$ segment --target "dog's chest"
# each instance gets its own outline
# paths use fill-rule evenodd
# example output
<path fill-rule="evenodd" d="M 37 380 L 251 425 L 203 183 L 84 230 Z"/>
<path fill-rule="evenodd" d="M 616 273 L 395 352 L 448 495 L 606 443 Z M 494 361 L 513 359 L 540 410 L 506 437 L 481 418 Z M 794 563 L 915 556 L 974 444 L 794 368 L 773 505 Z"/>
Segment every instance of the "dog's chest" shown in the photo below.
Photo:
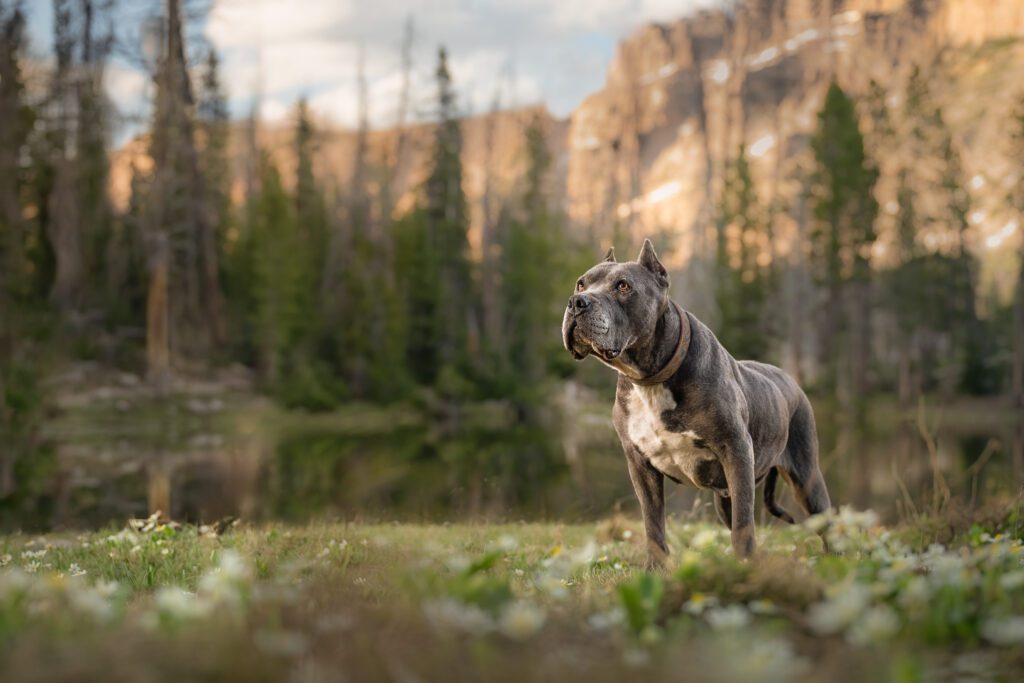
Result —
<path fill-rule="evenodd" d="M 674 431 L 668 429 L 663 419 L 663 413 L 676 408 L 676 403 L 670 391 L 662 385 L 647 387 L 635 385 L 628 396 L 626 426 L 629 439 L 657 470 L 679 481 L 689 480 L 696 486 L 704 488 L 723 488 L 724 478 L 719 462 L 700 436 L 692 430 Z"/>

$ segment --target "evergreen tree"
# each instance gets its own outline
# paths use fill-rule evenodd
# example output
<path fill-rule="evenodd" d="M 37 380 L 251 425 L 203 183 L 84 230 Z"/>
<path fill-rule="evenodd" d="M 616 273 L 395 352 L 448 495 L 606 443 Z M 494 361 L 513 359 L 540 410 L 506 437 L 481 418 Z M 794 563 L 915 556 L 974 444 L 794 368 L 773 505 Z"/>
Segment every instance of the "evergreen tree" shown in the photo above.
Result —
<path fill-rule="evenodd" d="M 1019 240 L 1018 257 L 1018 273 L 1013 295 L 1012 376 L 1010 389 L 1014 405 L 1024 409 L 1024 237 Z M 1013 149 L 1018 160 L 1024 159 L 1024 97 L 1020 98 L 1016 109 L 1012 115 L 1012 139 Z M 1018 231 L 1024 232 L 1024 183 L 1017 182 L 1012 188 L 1008 197 L 1009 203 L 1017 213 Z M 1018 173 L 1024 173 L 1024 162 L 1018 168 Z"/>
<path fill-rule="evenodd" d="M 197 124 L 202 137 L 200 161 L 207 194 L 207 208 L 215 239 L 218 264 L 222 270 L 232 219 L 231 185 L 232 181 L 229 155 L 230 123 L 227 101 L 220 75 L 220 61 L 216 51 L 212 48 L 208 51 L 201 75 L 197 112 Z"/>
<path fill-rule="evenodd" d="M 857 399 L 863 395 L 866 366 L 867 343 L 870 328 L 867 284 L 870 278 L 869 254 L 876 237 L 875 224 L 878 208 L 874 193 L 878 172 L 866 153 L 854 102 L 834 81 L 828 89 L 824 105 L 818 116 L 818 126 L 811 143 L 816 163 L 811 182 L 810 195 L 815 220 L 811 236 L 813 262 L 826 294 L 820 337 L 822 365 L 825 370 L 825 381 L 833 387 L 843 389 L 847 397 Z M 840 358 L 845 362 L 845 372 L 841 372 Z"/>
<path fill-rule="evenodd" d="M 764 359 L 769 351 L 772 335 L 768 323 L 767 306 L 772 285 L 771 262 L 765 263 L 765 256 L 771 257 L 765 250 L 769 243 L 767 215 L 758 202 L 745 149 L 742 145 L 736 158 L 729 166 L 718 212 L 716 262 L 716 302 L 720 316 L 717 332 L 719 338 L 729 351 L 738 358 Z"/>
<path fill-rule="evenodd" d="M 437 120 L 430 171 L 424 186 L 421 207 L 400 223 L 400 270 L 405 276 L 405 291 L 409 319 L 407 357 L 414 376 L 420 383 L 433 384 L 445 369 L 445 379 L 453 388 L 460 385 L 457 377 L 468 369 L 471 336 L 476 320 L 475 301 L 468 250 L 468 218 L 467 203 L 462 184 L 462 136 L 445 49 L 440 47 L 435 75 L 438 89 Z"/>
<path fill-rule="evenodd" d="M 233 280 L 242 285 L 243 299 L 240 303 L 247 314 L 241 322 L 254 342 L 252 350 L 261 375 L 268 388 L 293 407 L 322 407 L 324 403 L 333 404 L 333 398 L 320 384 L 309 357 L 311 329 L 315 315 L 312 309 L 313 290 L 309 285 L 309 246 L 297 224 L 294 203 L 284 188 L 279 171 L 265 152 L 261 157 L 259 190 L 252 198 L 246 212 L 247 217 L 233 261 Z"/>
<path fill-rule="evenodd" d="M 523 395 L 537 390 L 541 380 L 548 371 L 549 359 L 546 329 L 554 329 L 557 322 L 552 320 L 552 301 L 558 301 L 558 258 L 564 251 L 561 221 L 552 210 L 545 189 L 552 159 L 539 120 L 534 117 L 525 132 L 527 166 L 524 189 L 517 214 L 507 225 L 500 264 L 500 297 L 498 304 L 501 310 L 504 347 L 503 369 L 513 379 L 510 390 L 527 401 L 537 398 Z"/>
<path fill-rule="evenodd" d="M 3 123 L 0 127 L 0 324 L 10 313 L 11 298 L 25 295 L 29 272 L 26 250 L 28 228 L 22 214 L 21 202 L 22 188 L 25 174 L 21 166 L 21 154 L 27 143 L 33 123 L 33 111 L 27 106 L 21 64 L 24 45 L 25 17 L 20 3 L 8 4 L 0 0 L 0 119 Z M 9 322 L 0 328 L 9 329 Z"/>
<path fill-rule="evenodd" d="M 916 65 L 908 78 L 905 115 L 911 133 L 903 142 L 903 155 L 916 161 L 903 179 L 908 197 L 914 195 L 914 187 L 943 199 L 924 210 L 914 209 L 915 232 L 924 234 L 935 246 L 915 255 L 908 267 L 907 289 L 894 292 L 896 298 L 910 298 L 917 341 L 945 338 L 952 344 L 955 354 L 928 353 L 934 342 L 915 350 L 925 362 L 922 368 L 925 381 L 939 363 L 951 363 L 958 379 L 956 389 L 973 393 L 993 392 L 997 381 L 987 359 L 992 355 L 987 323 L 978 317 L 976 301 L 978 263 L 967 244 L 970 227 L 971 197 L 964 184 L 964 173 L 959 152 L 940 106 L 933 99 L 925 74 Z"/>

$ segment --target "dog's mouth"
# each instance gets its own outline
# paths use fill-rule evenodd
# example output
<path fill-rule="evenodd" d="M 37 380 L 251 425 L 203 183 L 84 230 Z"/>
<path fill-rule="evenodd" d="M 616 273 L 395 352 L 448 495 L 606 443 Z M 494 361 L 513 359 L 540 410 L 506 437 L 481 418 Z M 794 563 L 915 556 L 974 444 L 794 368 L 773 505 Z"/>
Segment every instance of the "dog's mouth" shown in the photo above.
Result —
<path fill-rule="evenodd" d="M 589 351 L 608 363 L 619 357 L 622 353 L 636 338 L 631 337 L 624 346 L 605 346 L 589 338 L 579 327 L 577 321 L 572 319 L 567 330 L 567 346 L 575 360 L 583 360 Z M 582 351 L 577 347 L 587 347 L 587 351 Z"/>
<path fill-rule="evenodd" d="M 583 360 L 587 354 L 586 350 L 581 351 L 576 347 L 585 343 L 582 339 L 577 336 L 578 323 L 574 318 L 570 318 L 565 334 L 565 346 L 576 361 Z"/>

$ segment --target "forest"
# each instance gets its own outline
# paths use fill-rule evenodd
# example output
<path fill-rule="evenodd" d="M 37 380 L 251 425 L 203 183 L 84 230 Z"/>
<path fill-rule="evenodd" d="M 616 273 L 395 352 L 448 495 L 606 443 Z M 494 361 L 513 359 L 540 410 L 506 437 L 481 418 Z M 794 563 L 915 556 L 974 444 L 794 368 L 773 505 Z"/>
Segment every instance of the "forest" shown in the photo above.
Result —
<path fill-rule="evenodd" d="M 607 386 L 574 366 L 560 345 L 557 326 L 573 280 L 612 242 L 624 254 L 638 247 L 633 235 L 620 224 L 599 244 L 587 226 L 574 225 L 550 192 L 555 170 L 540 122 L 527 122 L 522 133 L 526 171 L 513 196 L 488 210 L 494 216 L 473 248 L 463 166 L 462 111 L 445 48 L 437 49 L 429 167 L 411 208 L 398 212 L 393 177 L 407 143 L 408 109 L 401 106 L 393 148 L 385 159 L 369 153 L 366 79 L 354 94 L 362 113 L 347 182 L 316 172 L 319 132 L 306 101 L 298 100 L 292 116 L 293 179 L 258 144 L 259 119 L 231 120 L 215 48 L 190 49 L 185 43 L 192 14 L 176 0 L 154 7 L 156 44 L 147 63 L 154 83 L 151 121 L 142 136 L 147 155 L 133 166 L 127 208 L 116 210 L 108 194 L 114 113 L 104 90 L 105 67 L 118 45 L 112 29 L 114 3 L 96 0 L 54 2 L 54 58 L 34 91 L 25 85 L 28 70 L 39 81 L 39 64 L 28 62 L 23 4 L 6 0 L 0 6 L 3 39 L 0 57 L 0 235 L 3 247 L 0 297 L 0 430 L 30 441 L 47 404 L 46 373 L 72 360 L 86 359 L 137 373 L 157 392 L 172 392 L 176 378 L 239 364 L 250 370 L 259 389 L 290 410 L 327 411 L 352 402 L 428 401 L 443 406 L 495 399 L 510 403 L 523 421 L 542 410 L 554 384 L 572 376 Z M 732 156 L 707 227 L 716 235 L 706 252 L 694 254 L 683 270 L 702 273 L 715 305 L 702 313 L 733 356 L 782 363 L 816 396 L 837 405 L 844 420 L 860 421 L 870 396 L 894 395 L 905 408 L 924 395 L 1005 395 L 1024 406 L 1024 267 L 1009 295 L 981 285 L 971 199 L 957 144 L 923 77 L 915 70 L 900 108 L 886 107 L 880 92 L 856 100 L 833 81 L 818 114 L 798 207 L 765 204 L 754 186 L 744 145 Z M 879 173 L 876 152 L 893 147 L 904 149 L 896 211 L 882 212 L 875 194 Z M 773 229 L 781 212 L 802 214 L 799 248 L 778 254 Z M 246 130 L 245 177 L 234 179 L 228 150 L 233 126 Z M 1024 98 L 1004 141 L 1024 158 Z M 878 259 L 878 236 L 883 229 L 896 234 L 895 247 Z M 1024 214 L 1024 186 L 1017 182 L 1005 200 Z M 408 88 L 411 22 L 400 49 Z M 667 249 L 666 225 L 650 235 Z M 895 117 L 913 133 L 896 135 Z"/>
<path fill-rule="evenodd" d="M 342 126 L 318 109 L 315 93 L 289 93 L 285 120 L 267 117 L 262 90 L 232 78 L 230 49 L 206 36 L 211 14 L 228 5 L 236 21 L 273 0 L 0 0 L 0 680 L 437 681 L 852 681 L 1017 680 L 1024 661 L 1024 93 L 1006 91 L 1024 64 L 1024 38 L 1004 36 L 1003 19 L 1024 16 L 1012 1 L 680 3 L 717 9 L 656 22 L 649 2 L 598 3 L 649 23 L 616 27 L 606 84 L 563 120 L 541 105 L 473 107 L 458 35 L 431 34 L 427 65 L 417 23 L 456 4 L 484 40 L 511 29 L 511 18 L 554 11 L 541 2 L 420 3 L 394 28 L 393 101 L 382 107 L 362 45 L 350 53 L 356 125 Z M 560 322 L 577 278 L 613 246 L 620 262 L 634 257 L 647 236 L 670 271 L 673 299 L 706 323 L 735 358 L 774 362 L 795 377 L 812 402 L 820 467 L 833 505 L 811 510 L 786 473 L 774 500 L 775 466 L 747 512 L 758 549 L 749 559 L 734 552 L 730 497 L 673 483 L 637 504 L 635 462 L 626 465 L 611 419 L 615 374 L 592 359 L 578 364 L 561 344 Z M 120 110 L 115 75 L 127 65 L 146 80 L 140 117 Z M 606 39 L 567 1 L 553 20 L 575 22 L 592 43 Z M 934 40 L 935 25 L 982 35 L 975 43 Z M 662 514 L 661 567 L 650 564 L 652 520 Z M 693 224 L 659 218 L 668 198 Z M 281 5 L 321 21 L 312 1 Z M 257 23 L 268 39 L 281 27 Z"/>

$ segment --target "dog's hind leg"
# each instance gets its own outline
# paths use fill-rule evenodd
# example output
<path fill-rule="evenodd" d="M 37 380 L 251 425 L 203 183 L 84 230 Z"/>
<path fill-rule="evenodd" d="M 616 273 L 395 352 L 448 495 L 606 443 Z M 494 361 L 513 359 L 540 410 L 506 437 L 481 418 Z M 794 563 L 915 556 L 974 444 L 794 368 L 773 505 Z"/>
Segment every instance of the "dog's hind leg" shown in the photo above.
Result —
<path fill-rule="evenodd" d="M 791 524 L 795 523 L 793 517 L 780 505 L 775 500 L 775 492 L 778 475 L 778 469 L 774 467 L 769 470 L 764 485 L 764 500 L 766 508 L 772 515 Z"/>
<path fill-rule="evenodd" d="M 809 402 L 804 395 L 790 422 L 788 439 L 784 457 L 778 466 L 781 473 L 791 485 L 794 497 L 807 513 L 812 515 L 824 512 L 830 509 L 831 505 L 829 494 L 819 465 L 818 452 L 818 440 L 813 412 Z M 768 488 L 766 483 L 766 504 Z"/>
<path fill-rule="evenodd" d="M 732 507 L 730 498 L 714 493 L 714 503 L 716 512 L 719 519 L 726 528 L 731 530 L 732 526 Z"/>

